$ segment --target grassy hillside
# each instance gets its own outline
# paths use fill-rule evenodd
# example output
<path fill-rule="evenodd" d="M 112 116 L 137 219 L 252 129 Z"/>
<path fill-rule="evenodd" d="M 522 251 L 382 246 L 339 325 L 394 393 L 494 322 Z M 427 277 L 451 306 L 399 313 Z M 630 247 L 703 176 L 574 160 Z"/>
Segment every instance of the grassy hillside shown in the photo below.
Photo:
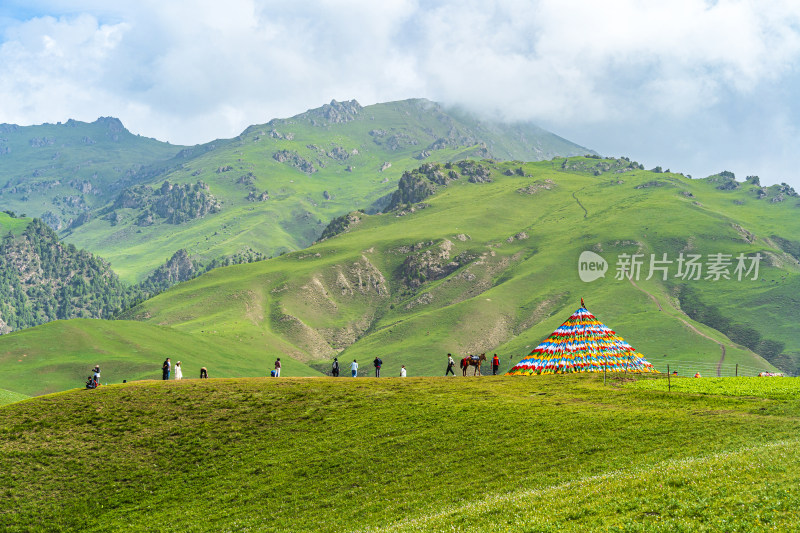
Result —
<path fill-rule="evenodd" d="M 32 220 L 31 218 L 16 216 L 12 216 L 5 212 L 0 212 L 0 234 L 4 235 L 10 233 L 16 236 L 22 233 Z"/>
<path fill-rule="evenodd" d="M 18 393 L 2 389 L 0 389 L 0 405 L 4 405 L 20 401 L 28 398 L 28 396 Z"/>
<path fill-rule="evenodd" d="M 181 359 L 184 378 L 197 378 L 201 367 L 206 367 L 211 377 L 269 375 L 275 359 L 268 355 L 261 339 L 250 339 L 241 343 L 232 343 L 211 335 L 189 335 L 173 329 L 139 322 L 120 321 L 84 320 L 53 321 L 42 326 L 8 334 L 2 337 L 3 346 L 0 350 L 0 387 L 29 395 L 36 395 L 83 386 L 95 363 L 101 366 L 101 384 L 120 383 L 124 380 L 161 379 L 161 365 L 166 357 L 170 357 L 173 364 Z M 283 357 L 282 376 L 307 376 L 320 375 L 316 371 L 294 360 Z"/>
<path fill-rule="evenodd" d="M 550 376 L 534 378 L 419 378 L 374 380 L 330 379 L 149 381 L 61 393 L 0 408 L 0 524 L 6 532 L 65 530 L 112 531 L 304 531 L 603 531 L 748 531 L 793 529 L 798 517 L 798 402 L 769 398 L 768 385 L 735 394 L 704 394 L 639 390 L 592 376 Z"/>
<path fill-rule="evenodd" d="M 499 353 L 503 372 L 565 320 L 584 298 L 589 309 L 642 353 L 660 370 L 677 370 L 680 375 L 752 375 L 778 366 L 789 373 L 796 372 L 800 346 L 796 332 L 798 267 L 792 242 L 797 230 L 794 197 L 779 203 L 765 200 L 746 188 L 718 190 L 719 182 L 633 169 L 625 160 L 571 159 L 527 164 L 481 162 L 492 182 L 471 183 L 458 165 L 451 167 L 462 174 L 421 203 L 380 215 L 353 214 L 345 232 L 302 251 L 266 261 L 218 269 L 153 298 L 124 315 L 204 343 L 215 342 L 251 360 L 289 357 L 324 372 L 335 355 L 345 362 L 358 359 L 363 374 L 371 373 L 370 363 L 377 354 L 384 360 L 384 375 L 396 375 L 404 363 L 411 376 L 444 374 L 446 353 Z M 676 276 L 680 254 L 698 254 L 763 255 L 757 279 L 738 279 L 731 264 L 729 278 L 686 280 Z M 586 284 L 579 279 L 578 262 L 582 251 L 598 252 L 609 263 L 605 277 Z M 616 279 L 618 258 L 623 254 L 643 253 L 646 262 L 638 279 Z M 103 361 L 104 345 L 95 339 L 79 345 L 86 369 Z M 648 281 L 650 254 L 672 260 L 666 282 L 657 271 Z M 20 359 L 20 350 L 0 337 L 0 353 L 13 360 Z M 30 330 L 30 342 L 52 343 L 48 329 Z M 258 371 L 224 372 L 225 377 L 261 375 Z M 176 358 L 193 352 L 176 347 Z M 115 327 L 89 321 L 86 327 Z"/>
<path fill-rule="evenodd" d="M 330 219 L 358 208 L 366 208 L 393 191 L 403 171 L 419 165 L 422 160 L 448 161 L 472 156 L 530 160 L 548 159 L 557 155 L 582 155 L 590 151 L 529 124 L 505 125 L 487 123 L 463 113 L 449 111 L 427 100 L 409 100 L 362 107 L 356 102 L 335 102 L 288 119 L 277 119 L 265 124 L 251 126 L 236 138 L 183 150 L 159 173 L 153 174 L 147 183 L 160 188 L 164 181 L 183 186 L 205 183 L 220 206 L 219 211 L 195 217 L 175 225 L 164 217 L 144 217 L 142 208 L 108 206 L 84 224 L 64 234 L 67 240 L 108 260 L 124 281 L 139 281 L 181 247 L 203 261 L 252 249 L 270 256 L 306 247 L 319 237 Z"/>
<path fill-rule="evenodd" d="M 726 370 L 732 374 L 737 363 L 754 373 L 770 364 L 684 313 L 678 295 L 682 287 L 691 287 L 699 300 L 716 307 L 733 322 L 762 328 L 762 336 L 785 344 L 783 352 L 795 357 L 800 352 L 791 325 L 795 307 L 744 304 L 761 299 L 796 297 L 798 265 L 769 237 L 775 233 L 789 239 L 795 226 L 793 204 L 749 200 L 745 191 L 719 191 L 711 182 L 638 170 L 625 173 L 595 176 L 561 171 L 557 161 L 524 165 L 524 175 L 504 176 L 511 164 L 492 165 L 494 182 L 476 184 L 460 179 L 424 202 L 429 206 L 399 218 L 397 213 L 360 217 L 351 231 L 299 252 L 270 261 L 213 272 L 151 300 L 129 315 L 191 332 L 200 329 L 203 321 L 214 320 L 223 331 L 256 334 L 292 344 L 288 352 L 298 357 L 329 358 L 338 353 L 345 359 L 371 360 L 378 353 L 393 369 L 405 362 L 417 375 L 442 373 L 445 353 L 496 351 L 507 357 L 525 354 L 576 309 L 581 296 L 597 316 L 625 337 L 662 370 L 670 362 L 686 373 L 720 362 L 724 345 Z M 676 280 L 677 265 L 673 264 L 667 281 L 648 277 L 647 269 L 635 283 L 615 279 L 617 254 L 638 253 L 677 258 L 680 253 L 763 253 L 758 280 Z M 585 249 L 604 254 L 610 264 L 606 277 L 587 284 L 578 279 L 578 258 Z M 418 271 L 428 272 L 424 283 L 409 275 L 410 261 Z M 645 186 L 657 178 L 663 186 Z"/>

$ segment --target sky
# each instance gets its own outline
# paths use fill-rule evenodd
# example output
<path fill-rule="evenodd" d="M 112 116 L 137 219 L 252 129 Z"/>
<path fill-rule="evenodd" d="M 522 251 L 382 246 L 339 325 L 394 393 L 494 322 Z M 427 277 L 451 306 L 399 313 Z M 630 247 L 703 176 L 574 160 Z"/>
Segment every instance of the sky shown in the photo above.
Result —
<path fill-rule="evenodd" d="M 759 175 L 763 184 L 787 182 L 800 190 L 800 171 L 796 164 L 800 143 L 800 2 L 735 0 L 654 2 L 641 0 L 415 0 L 224 0 L 124 0 L 1 0 L 0 5 L 0 122 L 27 125 L 115 115 L 133 132 L 177 144 L 194 144 L 237 135 L 249 125 L 294 115 L 331 101 L 357 99 L 362 105 L 418 97 L 467 108 L 482 116 L 509 121 L 529 121 L 606 156 L 628 156 L 646 165 L 702 177 L 729 169 L 742 181 L 746 175 Z"/>

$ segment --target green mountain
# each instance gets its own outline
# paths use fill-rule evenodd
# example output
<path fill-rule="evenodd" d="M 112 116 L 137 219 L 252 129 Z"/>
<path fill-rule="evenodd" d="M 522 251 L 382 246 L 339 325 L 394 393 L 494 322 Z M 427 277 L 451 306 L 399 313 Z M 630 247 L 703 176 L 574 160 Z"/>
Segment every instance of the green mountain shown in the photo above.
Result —
<path fill-rule="evenodd" d="M 363 107 L 356 102 L 335 102 L 296 116 L 249 127 L 238 137 L 186 148 L 172 146 L 130 135 L 116 119 L 102 119 L 90 125 L 71 122 L 65 125 L 19 128 L 8 134 L 9 152 L 1 157 L 16 163 L 0 171 L 0 183 L 7 180 L 0 202 L 15 211 L 43 218 L 68 242 L 107 259 L 124 282 L 141 281 L 179 249 L 185 249 L 192 258 L 203 263 L 251 251 L 269 256 L 304 248 L 317 240 L 331 219 L 358 208 L 382 209 L 403 172 L 419 165 L 424 160 L 445 161 L 476 157 L 536 160 L 591 152 L 528 123 L 509 125 L 488 122 L 425 100 L 407 100 Z M 65 174 L 73 168 L 77 175 Z"/>
<path fill-rule="evenodd" d="M 163 162 L 175 156 L 183 147 L 132 134 L 116 118 L 102 117 L 91 123 L 70 120 L 65 123 L 22 126 L 0 123 L 0 204 L 6 210 L 42 219 L 55 230 L 65 230 L 79 226 L 92 218 L 93 210 L 106 204 L 125 189 L 164 171 Z"/>
<path fill-rule="evenodd" d="M 162 336 L 154 335 L 146 352 L 137 346 L 145 330 L 129 338 L 128 326 L 118 329 L 112 356 L 104 343 L 106 333 L 76 335 L 69 349 L 71 369 L 19 386 L 24 366 L 45 368 L 59 359 L 57 337 L 73 325 L 69 320 L 0 337 L 0 387 L 28 394 L 67 388 L 79 378 L 76 368 L 105 364 L 112 382 L 131 375 L 152 375 L 161 356 L 191 359 L 187 375 L 206 365 L 217 376 L 264 376 L 277 356 L 299 363 L 285 375 L 306 375 L 308 366 L 326 372 L 334 355 L 345 361 L 359 360 L 363 374 L 370 373 L 369 361 L 380 354 L 387 374 L 395 374 L 403 364 L 416 376 L 444 373 L 445 354 L 499 352 L 503 371 L 528 352 L 574 311 L 583 297 L 589 309 L 664 372 L 667 366 L 681 374 L 750 375 L 777 367 L 796 374 L 800 347 L 793 325 L 797 322 L 800 244 L 797 240 L 796 193 L 782 186 L 762 188 L 751 178 L 742 184 L 726 173 L 695 181 L 678 174 L 647 171 L 631 160 L 578 157 L 536 163 L 473 161 L 423 165 L 403 175 L 392 197 L 394 209 L 384 214 L 351 213 L 333 221 L 325 239 L 304 250 L 268 260 L 216 269 L 148 300 L 122 316 L 161 330 L 165 343 L 178 335 L 187 340 L 159 347 Z M 582 282 L 579 267 L 583 252 L 597 253 L 608 266 L 603 278 Z M 198 344 L 224 347 L 233 359 L 215 358 L 219 371 L 192 354 Z M 80 329 L 114 331 L 116 322 L 84 321 Z"/>

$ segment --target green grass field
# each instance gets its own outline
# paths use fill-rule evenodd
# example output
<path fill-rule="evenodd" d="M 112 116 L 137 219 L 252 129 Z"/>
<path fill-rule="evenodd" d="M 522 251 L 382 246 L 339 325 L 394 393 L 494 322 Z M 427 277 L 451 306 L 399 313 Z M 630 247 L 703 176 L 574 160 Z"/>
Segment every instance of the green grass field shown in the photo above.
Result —
<path fill-rule="evenodd" d="M 4 405 L 20 401 L 28 398 L 28 396 L 18 393 L 2 389 L 0 389 L 0 405 Z"/>
<path fill-rule="evenodd" d="M 772 385 L 800 389 L 798 379 L 766 379 L 751 390 L 724 388 L 715 392 L 647 390 L 618 376 L 603 386 L 602 377 L 570 375 L 527 378 L 261 379 L 219 379 L 172 382 L 147 381 L 104 387 L 96 391 L 73 390 L 0 407 L 0 528 L 8 532 L 69 530 L 106 531 L 631 531 L 789 531 L 797 525 L 800 488 L 798 442 L 800 403 L 769 392 Z M 684 380 L 688 385 L 703 386 L 713 380 Z"/>
<path fill-rule="evenodd" d="M 31 221 L 31 218 L 19 217 L 12 217 L 8 214 L 4 212 L 0 212 L 0 232 L 4 235 L 10 233 L 16 236 L 22 233 Z"/>
<path fill-rule="evenodd" d="M 160 379 L 162 362 L 169 356 L 173 364 L 181 360 L 185 379 L 199 378 L 200 367 L 206 367 L 211 377 L 268 375 L 275 360 L 266 354 L 263 345 L 256 340 L 222 342 L 215 336 L 189 335 L 174 329 L 140 322 L 77 319 L 65 321 L 54 321 L 37 328 L 26 329 L 3 336 L 3 348 L 0 352 L 0 387 L 29 395 L 39 395 L 83 386 L 95 363 L 101 366 L 101 384 L 121 383 L 125 380 Z M 297 361 L 283 357 L 282 376 L 314 376 L 320 373 Z"/>

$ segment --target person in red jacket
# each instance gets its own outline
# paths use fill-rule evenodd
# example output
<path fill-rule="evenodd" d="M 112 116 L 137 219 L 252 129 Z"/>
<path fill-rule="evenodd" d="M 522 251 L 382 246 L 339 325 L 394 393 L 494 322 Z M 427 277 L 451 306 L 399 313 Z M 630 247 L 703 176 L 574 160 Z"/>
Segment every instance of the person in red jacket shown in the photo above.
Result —
<path fill-rule="evenodd" d="M 495 353 L 493 358 L 492 361 L 492 374 L 496 376 L 499 368 L 499 359 L 497 354 Z"/>

